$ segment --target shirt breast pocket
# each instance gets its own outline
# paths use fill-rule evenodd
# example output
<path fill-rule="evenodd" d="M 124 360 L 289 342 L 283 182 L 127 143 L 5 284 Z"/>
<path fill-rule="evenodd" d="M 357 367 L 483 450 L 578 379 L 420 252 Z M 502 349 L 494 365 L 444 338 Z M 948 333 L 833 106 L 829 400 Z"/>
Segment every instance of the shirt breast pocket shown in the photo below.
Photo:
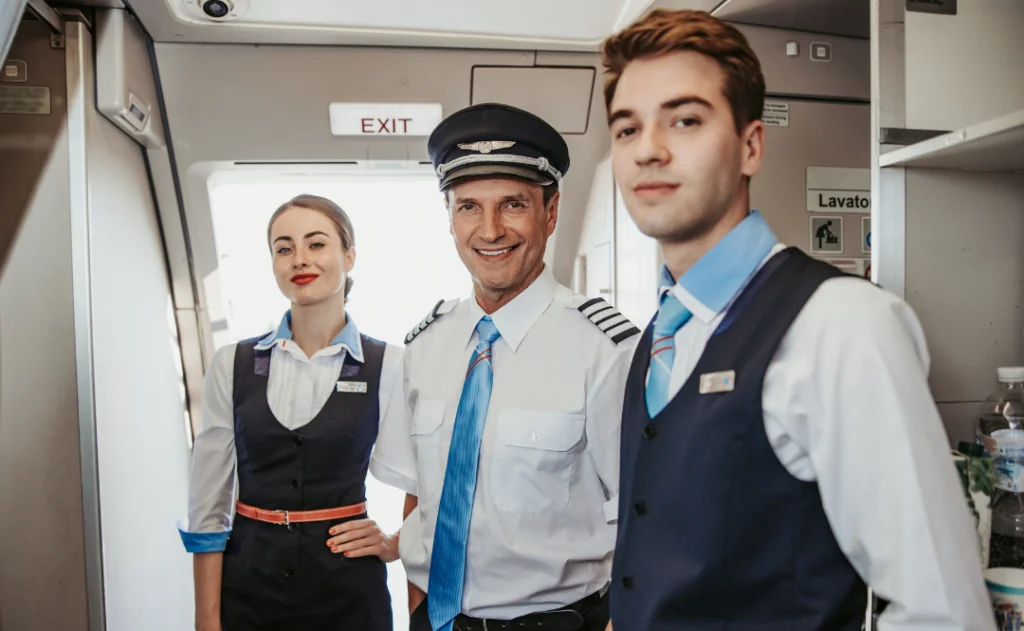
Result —
<path fill-rule="evenodd" d="M 491 472 L 491 492 L 496 508 L 501 511 L 531 513 L 551 513 L 563 511 L 568 504 L 570 484 L 583 435 L 585 423 L 584 414 L 521 409 L 506 409 L 499 414 L 497 440 Z"/>
<path fill-rule="evenodd" d="M 440 484 L 445 466 L 442 459 L 441 427 L 444 419 L 445 401 L 427 400 L 421 399 L 418 403 L 412 420 L 411 435 L 415 448 L 417 464 L 418 493 L 419 497 L 433 497 L 440 493 Z"/>

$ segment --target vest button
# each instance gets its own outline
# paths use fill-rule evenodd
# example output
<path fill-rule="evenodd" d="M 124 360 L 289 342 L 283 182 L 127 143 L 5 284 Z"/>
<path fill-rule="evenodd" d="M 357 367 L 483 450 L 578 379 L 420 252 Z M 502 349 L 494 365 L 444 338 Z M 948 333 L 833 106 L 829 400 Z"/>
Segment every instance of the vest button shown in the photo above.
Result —
<path fill-rule="evenodd" d="M 629 590 L 633 589 L 633 582 L 632 577 L 626 576 L 622 578 L 621 583 L 624 589 Z"/>
<path fill-rule="evenodd" d="M 301 447 L 301 446 L 303 442 L 302 438 L 300 436 L 296 436 L 295 438 L 294 436 L 293 442 L 296 447 Z"/>
<path fill-rule="evenodd" d="M 656 431 L 653 426 L 647 425 L 649 426 L 644 427 L 643 432 L 644 437 L 649 440 L 654 438 L 656 434 Z"/>
<path fill-rule="evenodd" d="M 292 480 L 290 484 L 291 488 L 294 489 L 298 489 L 300 485 L 299 481 L 297 480 Z"/>
<path fill-rule="evenodd" d="M 293 568 L 289 567 L 284 570 L 284 576 L 288 578 L 292 577 L 294 575 L 294 571 Z"/>
<path fill-rule="evenodd" d="M 297 524 L 293 523 L 291 523 L 287 525 L 287 530 L 291 532 L 293 532 L 297 530 Z"/>
<path fill-rule="evenodd" d="M 634 507 L 634 512 L 635 510 L 636 515 L 641 516 L 645 515 L 647 512 L 646 503 L 641 501 L 637 503 Z"/>

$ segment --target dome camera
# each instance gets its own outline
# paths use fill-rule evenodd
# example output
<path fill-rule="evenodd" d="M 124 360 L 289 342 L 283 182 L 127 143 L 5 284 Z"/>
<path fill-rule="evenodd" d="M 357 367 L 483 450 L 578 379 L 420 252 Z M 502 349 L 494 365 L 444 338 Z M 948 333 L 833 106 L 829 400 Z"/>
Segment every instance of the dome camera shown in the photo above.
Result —
<path fill-rule="evenodd" d="M 219 22 L 230 22 L 240 19 L 248 13 L 250 6 L 250 0 L 176 0 L 184 10 L 185 14 L 193 20 L 200 23 Z"/>
<path fill-rule="evenodd" d="M 222 19 L 228 16 L 231 12 L 233 7 L 230 0 L 202 0 L 202 9 L 205 15 L 214 19 Z"/>

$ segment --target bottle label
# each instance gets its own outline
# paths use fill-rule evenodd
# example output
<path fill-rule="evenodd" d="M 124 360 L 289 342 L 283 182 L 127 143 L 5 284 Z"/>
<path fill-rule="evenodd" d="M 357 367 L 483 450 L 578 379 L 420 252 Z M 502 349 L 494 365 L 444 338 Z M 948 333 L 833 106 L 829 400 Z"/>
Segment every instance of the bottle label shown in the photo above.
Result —
<path fill-rule="evenodd" d="M 991 434 L 995 449 L 993 455 L 995 459 L 995 478 L 994 483 L 998 488 L 1015 493 L 1024 492 L 1024 429 L 1000 429 Z"/>

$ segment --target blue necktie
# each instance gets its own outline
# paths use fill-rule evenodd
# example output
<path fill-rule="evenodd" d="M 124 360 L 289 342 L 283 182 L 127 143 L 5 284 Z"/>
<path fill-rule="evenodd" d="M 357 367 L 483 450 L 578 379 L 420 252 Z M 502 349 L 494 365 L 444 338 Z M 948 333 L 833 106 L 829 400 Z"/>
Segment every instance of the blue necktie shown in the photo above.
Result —
<path fill-rule="evenodd" d="M 470 361 L 455 420 L 433 542 L 428 587 L 428 615 L 433 631 L 451 631 L 454 618 L 461 612 L 468 534 L 477 479 L 480 445 L 492 387 L 493 373 L 491 364 L 492 344 L 500 335 L 490 317 L 485 315 L 478 324 L 476 329 L 480 339 Z"/>
<path fill-rule="evenodd" d="M 646 391 L 646 402 L 649 415 L 653 418 L 667 405 L 669 385 L 675 353 L 674 337 L 679 328 L 689 320 L 691 314 L 669 290 L 664 296 L 655 319 L 649 366 L 649 373 Z"/>

